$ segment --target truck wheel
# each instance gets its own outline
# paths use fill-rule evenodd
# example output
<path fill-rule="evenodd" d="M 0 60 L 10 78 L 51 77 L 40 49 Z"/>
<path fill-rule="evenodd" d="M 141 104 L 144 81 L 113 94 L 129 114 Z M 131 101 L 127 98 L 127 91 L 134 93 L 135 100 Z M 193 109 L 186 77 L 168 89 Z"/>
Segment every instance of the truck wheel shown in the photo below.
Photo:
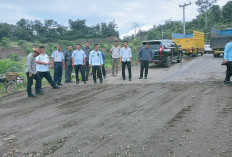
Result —
<path fill-rule="evenodd" d="M 165 67 L 170 68 L 171 66 L 172 61 L 170 56 L 168 56 L 167 61 L 165 65 Z"/>
<path fill-rule="evenodd" d="M 181 63 L 182 61 L 183 56 L 181 52 L 179 55 L 179 59 L 178 57 L 177 63 Z"/>
<path fill-rule="evenodd" d="M 12 93 L 16 91 L 17 89 L 16 82 L 12 81 L 11 81 L 7 84 L 7 88 L 6 89 L 8 93 Z"/>

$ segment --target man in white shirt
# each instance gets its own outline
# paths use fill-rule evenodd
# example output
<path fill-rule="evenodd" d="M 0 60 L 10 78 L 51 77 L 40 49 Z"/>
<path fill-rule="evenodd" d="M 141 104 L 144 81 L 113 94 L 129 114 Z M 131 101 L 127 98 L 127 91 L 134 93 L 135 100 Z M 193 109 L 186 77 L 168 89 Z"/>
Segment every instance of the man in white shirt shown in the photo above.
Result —
<path fill-rule="evenodd" d="M 42 83 L 41 83 L 44 76 L 45 78 L 50 84 L 53 88 L 54 89 L 60 88 L 56 86 L 52 79 L 51 75 L 49 71 L 49 65 L 52 63 L 50 63 L 48 55 L 45 52 L 45 47 L 43 46 L 41 46 L 39 47 L 42 52 L 39 56 L 36 57 L 36 69 L 40 78 L 40 81 L 39 86 L 41 93 L 42 91 Z"/>
<path fill-rule="evenodd" d="M 79 69 L 80 71 L 82 76 L 82 80 L 84 83 L 85 85 L 86 83 L 85 71 L 86 59 L 86 55 L 84 51 L 82 50 L 81 49 L 81 45 L 79 44 L 77 44 L 76 48 L 77 48 L 74 52 L 73 50 L 72 57 L 72 66 L 73 66 L 75 70 L 76 80 L 76 84 L 79 84 Z"/>
<path fill-rule="evenodd" d="M 115 76 L 115 72 L 117 76 L 118 74 L 118 67 L 120 55 L 120 47 L 118 45 L 118 41 L 115 41 L 114 44 L 115 44 L 110 50 L 111 55 L 112 53 L 112 75 Z"/>
<path fill-rule="evenodd" d="M 60 85 L 64 85 L 62 84 L 61 83 L 63 71 L 63 67 L 65 70 L 64 56 L 63 52 L 61 50 L 62 46 L 61 48 L 61 45 L 58 45 L 57 48 L 57 50 L 53 52 L 51 56 L 52 58 L 52 68 L 54 68 L 54 82 L 57 86 L 57 84 Z"/>
<path fill-rule="evenodd" d="M 131 67 L 132 59 L 132 55 L 131 50 L 128 46 L 128 41 L 124 41 L 124 48 L 123 46 L 120 50 L 120 61 L 122 64 L 122 74 L 123 80 L 126 80 L 125 72 L 125 68 L 127 65 L 129 76 L 129 81 L 132 81 Z"/>
<path fill-rule="evenodd" d="M 94 46 L 94 50 L 90 52 L 89 59 L 89 67 L 92 67 L 92 69 L 94 84 L 98 83 L 96 81 L 96 73 L 97 71 L 97 75 L 100 80 L 100 83 L 103 83 L 102 75 L 101 71 L 101 67 L 103 67 L 103 63 L 102 54 L 98 49 L 99 49 L 98 44 L 95 44 Z"/>

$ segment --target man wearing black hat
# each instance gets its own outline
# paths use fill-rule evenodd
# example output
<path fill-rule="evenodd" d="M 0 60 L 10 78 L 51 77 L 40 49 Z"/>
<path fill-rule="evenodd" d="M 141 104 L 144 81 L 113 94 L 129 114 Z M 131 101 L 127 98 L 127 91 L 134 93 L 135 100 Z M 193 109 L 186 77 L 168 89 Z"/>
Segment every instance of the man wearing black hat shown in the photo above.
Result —
<path fill-rule="evenodd" d="M 26 66 L 25 73 L 26 71 L 27 81 L 27 89 L 28 97 L 34 98 L 37 96 L 32 94 L 32 90 L 31 88 L 33 84 L 33 79 L 37 80 L 36 81 L 35 90 L 37 94 L 43 94 L 43 92 L 41 91 L 39 83 L 40 83 L 40 78 L 36 70 L 36 58 L 34 58 L 40 55 L 42 51 L 38 48 L 33 48 L 34 52 L 29 54 L 27 57 Z"/>

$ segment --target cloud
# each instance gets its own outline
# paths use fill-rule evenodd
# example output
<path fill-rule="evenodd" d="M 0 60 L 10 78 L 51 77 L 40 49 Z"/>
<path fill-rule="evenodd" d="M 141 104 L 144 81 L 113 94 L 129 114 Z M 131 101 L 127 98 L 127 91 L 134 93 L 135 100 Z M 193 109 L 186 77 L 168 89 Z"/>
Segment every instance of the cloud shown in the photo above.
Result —
<path fill-rule="evenodd" d="M 121 37 L 129 32 L 134 32 L 133 24 L 138 23 L 140 27 L 151 26 L 155 25 L 162 24 L 168 19 L 177 20 L 182 20 L 183 17 L 182 12 L 182 8 L 179 7 L 179 3 L 186 1 L 184 0 L 145 0 L 141 1 L 137 0 L 126 0 L 128 1 L 120 0 L 115 1 L 103 0 L 87 0 L 83 1 L 77 0 L 67 0 L 63 1 L 57 0 L 39 0 L 41 1 L 23 0 L 18 1 L 16 0 L 0 0 L 0 8 L 1 22 L 15 23 L 21 18 L 31 19 L 32 20 L 37 19 L 42 20 L 49 19 L 53 19 L 64 25 L 68 25 L 68 19 L 76 20 L 77 19 L 87 19 L 86 23 L 89 25 L 95 25 L 102 22 L 107 22 L 115 20 Z M 186 21 L 189 21 L 194 18 L 198 15 L 197 8 L 193 1 L 191 6 L 186 7 Z M 218 4 L 223 5 L 228 1 L 226 0 L 219 0 Z"/>

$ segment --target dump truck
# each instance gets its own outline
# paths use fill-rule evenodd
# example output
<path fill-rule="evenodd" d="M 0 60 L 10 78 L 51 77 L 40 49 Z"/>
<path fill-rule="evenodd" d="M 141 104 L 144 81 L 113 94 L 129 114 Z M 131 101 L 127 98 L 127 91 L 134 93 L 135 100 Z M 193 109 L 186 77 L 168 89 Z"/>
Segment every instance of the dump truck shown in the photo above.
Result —
<path fill-rule="evenodd" d="M 213 28 L 211 29 L 210 42 L 210 47 L 212 48 L 213 52 L 213 56 L 216 57 L 220 57 L 221 53 L 223 56 L 224 52 L 224 49 L 226 44 L 230 41 L 230 37 L 232 36 L 232 28 L 230 28 L 222 30 L 217 29 Z"/>
<path fill-rule="evenodd" d="M 172 33 L 172 39 L 178 46 L 179 44 L 181 48 L 183 52 L 183 53 L 187 55 L 198 56 L 198 54 L 204 55 L 204 33 L 197 31 L 193 31 L 193 33 L 191 34 L 186 34 Z"/>

